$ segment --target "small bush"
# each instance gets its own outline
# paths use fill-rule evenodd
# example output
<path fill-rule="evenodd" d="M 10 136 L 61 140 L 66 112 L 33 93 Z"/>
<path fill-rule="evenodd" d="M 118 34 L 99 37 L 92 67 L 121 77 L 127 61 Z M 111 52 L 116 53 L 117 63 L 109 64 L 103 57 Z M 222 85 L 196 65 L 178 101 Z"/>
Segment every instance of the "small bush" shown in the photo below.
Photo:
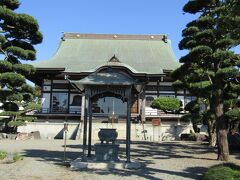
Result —
<path fill-rule="evenodd" d="M 7 156 L 7 152 L 3 151 L 0 151 L 0 160 L 2 160 L 6 158 Z"/>
<path fill-rule="evenodd" d="M 152 108 L 156 108 L 164 111 L 178 111 L 180 109 L 181 105 L 181 101 L 179 99 L 170 97 L 161 97 L 154 99 L 151 106 Z"/>
<path fill-rule="evenodd" d="M 211 167 L 207 172 L 203 174 L 202 179 L 203 180 L 239 180 L 240 178 L 240 169 L 236 165 L 230 164 L 222 164 L 224 165 L 220 165 L 213 167 Z"/>
<path fill-rule="evenodd" d="M 16 162 L 24 159 L 23 158 L 19 153 L 14 153 L 13 157 L 13 161 Z"/>

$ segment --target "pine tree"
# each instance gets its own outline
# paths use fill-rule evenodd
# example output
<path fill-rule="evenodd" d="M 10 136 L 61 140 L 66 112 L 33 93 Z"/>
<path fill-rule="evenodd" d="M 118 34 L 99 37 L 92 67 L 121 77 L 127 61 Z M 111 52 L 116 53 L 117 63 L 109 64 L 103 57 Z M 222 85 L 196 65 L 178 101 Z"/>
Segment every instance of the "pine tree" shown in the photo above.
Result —
<path fill-rule="evenodd" d="M 14 12 L 19 6 L 20 4 L 18 0 L 0 0 L 0 53 L 2 58 L 3 58 L 0 62 L 0 83 L 1 87 L 0 92 L 0 100 L 3 104 L 2 108 L 6 111 L 1 114 L 6 115 L 12 116 L 15 121 L 17 118 L 17 116 L 21 115 L 21 111 L 19 111 L 19 106 L 22 101 L 26 103 L 32 100 L 34 90 L 31 86 L 26 83 L 26 78 L 29 78 L 35 71 L 34 67 L 28 64 L 24 64 L 24 61 L 32 61 L 36 59 L 36 51 L 34 45 L 38 44 L 42 42 L 42 35 L 39 30 L 39 27 L 37 22 L 33 17 L 26 14 Z M 15 122 L 15 124 L 19 124 L 21 122 Z M 23 105 L 27 107 L 27 104 Z"/>
<path fill-rule="evenodd" d="M 188 54 L 182 57 L 179 61 L 184 64 L 178 69 L 171 74 L 175 80 L 175 87 L 180 87 L 188 89 L 195 96 L 209 102 L 206 114 L 213 128 L 216 126 L 218 151 L 218 159 L 226 161 L 229 159 L 229 153 L 227 137 L 227 133 L 229 129 L 229 120 L 225 115 L 231 107 L 228 102 L 238 98 L 240 90 L 239 79 L 239 69 L 236 67 L 240 65 L 240 60 L 239 55 L 235 54 L 232 49 L 240 44 L 240 1 L 236 0 L 189 0 L 183 8 L 183 12 L 200 15 L 197 19 L 187 24 L 186 28 L 182 32 L 183 39 L 179 42 L 179 48 L 189 50 Z"/>

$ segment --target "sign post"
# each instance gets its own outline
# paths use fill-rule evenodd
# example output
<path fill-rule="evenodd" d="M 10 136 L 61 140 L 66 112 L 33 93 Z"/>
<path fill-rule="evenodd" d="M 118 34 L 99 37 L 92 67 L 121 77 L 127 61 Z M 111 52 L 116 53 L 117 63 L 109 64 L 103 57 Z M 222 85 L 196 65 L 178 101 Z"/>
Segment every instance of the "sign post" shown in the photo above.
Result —
<path fill-rule="evenodd" d="M 160 137 L 161 135 L 159 136 L 159 128 L 161 124 L 161 122 L 160 118 L 156 119 L 152 119 L 153 133 L 153 140 L 154 142 L 155 131 L 155 127 L 156 127 L 158 131 L 157 132 L 157 138 L 159 142 L 159 138 L 161 139 L 161 137 Z"/>
<path fill-rule="evenodd" d="M 65 122 L 64 125 L 64 164 L 66 161 L 66 143 L 67 135 L 68 127 L 68 123 Z"/>

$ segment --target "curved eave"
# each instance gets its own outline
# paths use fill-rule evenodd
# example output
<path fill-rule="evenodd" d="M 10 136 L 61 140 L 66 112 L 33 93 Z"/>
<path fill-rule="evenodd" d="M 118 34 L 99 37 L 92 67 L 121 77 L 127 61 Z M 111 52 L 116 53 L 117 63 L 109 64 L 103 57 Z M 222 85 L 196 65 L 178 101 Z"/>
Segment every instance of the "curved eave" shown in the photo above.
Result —
<path fill-rule="evenodd" d="M 88 75 L 94 72 L 98 72 L 106 68 L 110 67 L 114 69 L 122 69 L 126 71 L 133 76 L 145 76 L 154 77 L 165 76 L 173 71 L 174 70 L 169 70 L 163 69 L 161 73 L 154 74 L 150 74 L 141 72 L 137 72 L 132 69 L 125 66 L 119 66 L 115 65 L 115 66 L 104 65 L 102 66 L 96 68 L 96 69 L 88 71 L 76 72 L 70 71 L 66 71 L 66 69 L 64 68 L 41 68 L 37 67 L 36 70 L 36 71 L 41 72 L 53 72 L 57 72 L 61 73 L 65 75 Z"/>

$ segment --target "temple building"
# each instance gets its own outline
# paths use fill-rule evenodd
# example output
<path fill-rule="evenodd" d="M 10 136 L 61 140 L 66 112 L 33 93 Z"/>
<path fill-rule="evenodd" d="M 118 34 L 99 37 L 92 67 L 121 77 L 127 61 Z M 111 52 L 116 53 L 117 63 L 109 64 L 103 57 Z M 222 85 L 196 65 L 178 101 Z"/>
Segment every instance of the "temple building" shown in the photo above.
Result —
<path fill-rule="evenodd" d="M 172 86 L 172 81 L 169 75 L 171 71 L 180 66 L 174 54 L 171 46 L 171 42 L 166 35 L 131 35 L 109 34 L 91 34 L 65 33 L 62 38 L 58 50 L 51 59 L 34 62 L 33 64 L 36 68 L 36 74 L 31 80 L 42 87 L 42 110 L 36 114 L 38 117 L 38 121 L 67 121 L 76 122 L 83 121 L 85 113 L 91 113 L 93 123 L 101 123 L 109 119 L 109 117 L 114 117 L 115 122 L 120 123 L 125 123 L 127 118 L 140 117 L 143 123 L 145 121 L 151 123 L 152 118 L 160 118 L 162 122 L 178 122 L 180 116 L 175 114 L 166 114 L 150 107 L 152 100 L 157 97 L 175 97 L 181 99 L 183 107 L 187 103 L 191 101 L 193 97 L 185 90 L 175 91 Z M 88 108 L 91 103 L 91 110 Z"/>

